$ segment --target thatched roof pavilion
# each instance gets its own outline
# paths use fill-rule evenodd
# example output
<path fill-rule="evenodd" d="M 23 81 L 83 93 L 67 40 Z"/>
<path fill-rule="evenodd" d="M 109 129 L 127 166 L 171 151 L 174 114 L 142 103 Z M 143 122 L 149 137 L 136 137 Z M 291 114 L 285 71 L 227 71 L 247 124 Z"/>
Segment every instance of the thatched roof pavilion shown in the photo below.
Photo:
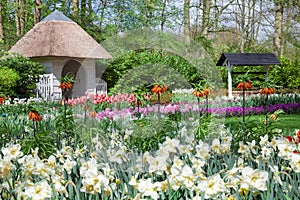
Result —
<path fill-rule="evenodd" d="M 39 62 L 46 67 L 45 71 L 46 75 L 40 79 L 40 83 L 38 85 L 38 92 L 41 97 L 48 98 L 61 97 L 61 91 L 58 87 L 60 78 L 71 72 L 76 78 L 75 83 L 69 96 L 75 97 L 84 95 L 88 91 L 97 92 L 98 85 L 97 84 L 101 78 L 100 72 L 105 70 L 100 70 L 95 67 L 95 60 L 110 59 L 113 57 L 86 32 L 77 24 L 67 17 L 62 13 L 58 11 L 55 11 L 38 23 L 17 42 L 8 52 L 14 53 L 19 53 L 24 56 L 30 58 L 34 61 Z"/>
<path fill-rule="evenodd" d="M 31 58 L 36 57 L 47 57 L 51 56 L 66 57 L 81 58 L 104 59 L 110 59 L 111 55 L 99 44 L 86 32 L 77 24 L 67 17 L 58 11 L 54 11 L 54 12 L 37 24 L 18 41 L 8 52 L 17 52 L 23 55 L 23 56 Z"/>

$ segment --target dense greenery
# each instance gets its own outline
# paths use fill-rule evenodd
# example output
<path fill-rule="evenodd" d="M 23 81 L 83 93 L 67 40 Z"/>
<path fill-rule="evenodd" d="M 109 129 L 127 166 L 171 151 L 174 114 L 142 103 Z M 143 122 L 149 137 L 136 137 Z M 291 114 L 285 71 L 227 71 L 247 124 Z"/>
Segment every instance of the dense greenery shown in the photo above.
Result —
<path fill-rule="evenodd" d="M 7 81 L 6 83 L 9 88 L 3 88 L 0 92 L 5 93 L 11 95 L 15 97 L 29 97 L 33 95 L 36 88 L 36 84 L 39 79 L 39 75 L 44 74 L 44 67 L 39 63 L 31 61 L 31 60 L 20 55 L 13 55 L 9 56 L 7 55 L 0 58 L 0 68 L 1 68 L 4 76 L 6 77 Z M 2 70 L 4 70 L 7 69 L 13 70 L 14 74 L 9 75 L 8 71 L 7 73 Z"/>

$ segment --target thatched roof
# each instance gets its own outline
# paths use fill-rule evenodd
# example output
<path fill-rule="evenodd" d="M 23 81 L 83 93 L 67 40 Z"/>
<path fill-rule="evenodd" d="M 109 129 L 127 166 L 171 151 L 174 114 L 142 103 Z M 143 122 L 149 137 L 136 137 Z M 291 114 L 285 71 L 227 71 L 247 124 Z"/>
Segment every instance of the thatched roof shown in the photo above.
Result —
<path fill-rule="evenodd" d="M 54 11 L 54 12 L 38 23 L 17 42 L 8 52 L 16 52 L 22 54 L 23 56 L 32 58 L 35 57 L 64 57 L 81 58 L 104 59 L 110 59 L 111 55 L 99 44 L 86 32 L 77 24 L 67 17 L 58 11 Z"/>

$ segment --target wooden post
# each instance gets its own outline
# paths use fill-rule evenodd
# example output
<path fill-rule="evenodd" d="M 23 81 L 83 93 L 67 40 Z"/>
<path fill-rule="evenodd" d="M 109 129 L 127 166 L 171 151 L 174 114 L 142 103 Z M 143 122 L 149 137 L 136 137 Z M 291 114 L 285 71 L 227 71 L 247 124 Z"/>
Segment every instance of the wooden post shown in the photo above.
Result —
<path fill-rule="evenodd" d="M 268 76 L 268 71 L 270 66 L 264 66 L 265 74 L 265 79 L 267 82 Z"/>
<path fill-rule="evenodd" d="M 233 97 L 232 92 L 232 73 L 231 75 L 232 71 L 232 65 L 230 65 L 230 64 L 227 60 L 226 65 L 226 67 L 228 71 L 228 97 L 231 98 Z"/>

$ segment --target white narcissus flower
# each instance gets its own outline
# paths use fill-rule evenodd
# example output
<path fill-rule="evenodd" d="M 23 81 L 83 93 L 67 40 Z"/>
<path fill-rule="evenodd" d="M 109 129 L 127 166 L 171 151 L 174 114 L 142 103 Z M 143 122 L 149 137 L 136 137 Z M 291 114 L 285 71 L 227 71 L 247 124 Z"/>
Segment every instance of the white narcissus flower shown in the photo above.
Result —
<path fill-rule="evenodd" d="M 268 160 L 270 157 L 272 152 L 273 152 L 272 148 L 265 146 L 264 145 L 261 149 L 261 155 L 263 159 L 264 160 Z"/>
<path fill-rule="evenodd" d="M 268 147 L 269 145 L 268 146 L 269 142 L 268 139 L 269 139 L 267 134 L 264 136 L 260 136 L 260 142 L 259 143 L 261 147 Z"/>
<path fill-rule="evenodd" d="M 65 185 L 63 185 L 63 179 L 64 181 L 63 177 L 59 176 L 55 174 L 56 175 L 54 175 L 51 177 L 52 183 L 54 186 L 55 191 L 61 194 L 64 194 L 67 198 L 68 196 L 68 195 Z"/>
<path fill-rule="evenodd" d="M 16 169 L 15 165 L 9 160 L 0 159 L 0 178 L 5 179 L 5 180 L 10 177 L 11 177 L 11 172 Z"/>
<path fill-rule="evenodd" d="M 173 165 L 172 166 L 170 172 L 171 170 L 171 174 L 175 176 L 180 174 L 182 167 L 184 164 L 184 162 L 180 159 L 178 157 L 174 157 Z"/>
<path fill-rule="evenodd" d="M 167 156 L 166 158 L 163 154 L 162 156 L 154 157 L 152 157 L 152 156 L 148 158 L 149 166 L 149 172 L 150 174 L 155 173 L 159 175 L 162 175 L 165 170 L 166 172 L 168 164 L 166 160 L 167 160 Z"/>
<path fill-rule="evenodd" d="M 250 149 L 248 145 L 246 145 L 242 142 L 240 140 L 239 145 L 238 153 L 242 154 L 243 156 L 247 158 L 248 157 L 250 153 Z"/>
<path fill-rule="evenodd" d="M 63 166 L 64 169 L 66 170 L 68 174 L 71 174 L 71 170 L 72 170 L 74 166 L 76 166 L 77 163 L 75 162 L 77 161 L 71 160 L 68 158 L 67 158 L 64 163 Z"/>
<path fill-rule="evenodd" d="M 282 185 L 282 181 L 280 177 L 280 174 L 278 166 L 273 166 L 273 168 L 270 164 L 269 166 L 270 168 L 273 173 L 273 177 L 275 180 L 275 182 L 280 184 L 281 185 Z"/>
<path fill-rule="evenodd" d="M 218 154 L 221 154 L 221 144 L 219 140 L 220 139 L 215 139 L 212 141 L 211 150 Z"/>
<path fill-rule="evenodd" d="M 31 186 L 26 187 L 25 190 L 24 194 L 29 198 L 32 200 L 43 200 L 49 198 L 51 198 L 52 192 L 52 190 L 50 186 L 46 180 L 39 182 Z"/>
<path fill-rule="evenodd" d="M 238 184 L 239 186 L 240 180 L 239 173 L 240 169 L 236 167 L 233 167 L 233 168 L 227 171 L 225 177 L 227 180 L 226 184 L 228 188 L 229 187 L 235 189 L 237 189 Z"/>
<path fill-rule="evenodd" d="M 21 150 L 21 145 L 19 144 L 13 144 L 15 145 L 11 145 L 5 148 L 2 148 L 1 150 L 3 154 L 3 159 L 10 160 L 15 160 L 23 156 L 23 152 Z"/>
<path fill-rule="evenodd" d="M 245 183 L 245 184 L 249 185 L 250 188 L 254 188 L 254 189 L 262 191 L 266 191 L 267 189 L 266 181 L 268 180 L 268 172 L 263 170 L 259 170 L 257 169 L 255 170 L 248 166 L 242 169 L 241 184 Z"/>
<path fill-rule="evenodd" d="M 204 198 L 206 199 L 213 198 L 217 197 L 220 193 L 228 191 L 223 180 L 220 175 L 221 174 L 216 174 L 212 176 L 207 178 L 206 180 L 199 181 L 197 186 L 195 187 L 198 189 L 202 192 L 204 192 Z"/>
<path fill-rule="evenodd" d="M 152 182 L 151 178 L 147 178 L 149 179 L 143 180 L 144 179 L 139 180 L 138 186 L 138 190 L 142 195 L 143 196 L 151 197 L 152 199 L 157 200 L 159 198 L 158 189 L 159 188 L 161 188 L 161 183 L 157 182 L 153 183 Z"/>
<path fill-rule="evenodd" d="M 279 142 L 277 146 L 279 151 L 278 156 L 284 159 L 285 159 L 289 160 L 290 158 L 294 153 L 292 153 L 296 150 L 296 146 L 293 144 L 286 142 L 281 142 L 280 144 Z"/>
<path fill-rule="evenodd" d="M 300 173 L 300 155 L 298 154 L 294 153 L 291 155 L 290 164 L 291 168 L 297 173 Z"/>
<path fill-rule="evenodd" d="M 104 187 L 106 187 L 109 183 L 109 178 L 104 175 L 100 173 L 95 173 L 92 171 L 87 171 L 86 176 L 82 181 L 82 185 L 83 185 L 80 190 L 82 192 L 94 194 L 99 193 L 101 192 L 101 188 Z"/>
<path fill-rule="evenodd" d="M 247 142 L 248 145 L 250 149 L 253 154 L 257 154 L 257 150 L 256 141 L 254 140 L 253 139 L 251 143 L 249 142 Z"/>
<path fill-rule="evenodd" d="M 169 137 L 166 137 L 166 141 L 161 145 L 164 146 L 167 151 L 171 153 L 175 153 L 177 152 L 177 148 L 180 143 L 178 139 L 172 138 L 174 139 L 170 139 Z"/>
<path fill-rule="evenodd" d="M 201 140 L 198 145 L 196 147 L 196 154 L 195 156 L 203 160 L 206 160 L 210 158 L 210 154 L 211 148 L 209 145 L 210 144 L 205 143 L 204 144 Z"/>
<path fill-rule="evenodd" d="M 182 177 L 178 180 L 182 179 L 181 180 L 182 182 L 187 189 L 192 190 L 194 185 L 194 183 L 196 179 L 196 178 L 191 168 L 187 165 L 185 165 L 182 169 L 181 174 L 178 176 Z"/>

